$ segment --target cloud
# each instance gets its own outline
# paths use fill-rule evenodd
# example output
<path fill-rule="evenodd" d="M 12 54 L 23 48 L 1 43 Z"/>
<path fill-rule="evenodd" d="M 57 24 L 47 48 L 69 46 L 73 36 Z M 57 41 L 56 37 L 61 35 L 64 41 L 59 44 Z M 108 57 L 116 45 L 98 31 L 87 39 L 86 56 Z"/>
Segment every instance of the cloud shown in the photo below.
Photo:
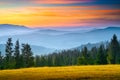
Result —
<path fill-rule="evenodd" d="M 119 20 L 120 22 L 120 9 L 118 4 L 114 5 L 116 4 L 107 5 L 105 5 L 109 3 L 105 2 L 103 3 L 105 4 L 101 4 L 104 2 L 98 3 L 100 1 L 94 0 L 1 0 L 0 3 L 0 5 L 2 5 L 7 8 L 4 8 L 0 7 L 0 22 L 1 24 L 6 23 L 13 24 L 17 24 L 29 26 L 43 26 L 47 27 L 52 26 L 64 26 L 86 26 L 104 25 L 119 24 L 120 26 Z M 10 7 L 9 4 L 14 5 L 13 7 Z M 76 5 L 71 5 L 74 4 Z M 61 6 L 56 6 L 59 5 Z M 46 4 L 48 5 L 45 5 Z M 82 5 L 83 4 L 85 5 Z M 97 5 L 98 4 L 100 5 Z M 51 6 L 52 5 L 54 6 Z"/>
<path fill-rule="evenodd" d="M 90 2 L 92 0 L 30 0 L 31 2 L 41 4 L 66 4 L 77 3 L 81 3 Z"/>
<path fill-rule="evenodd" d="M 0 3 L 30 3 L 31 2 L 41 4 L 63 4 L 76 3 L 80 3 L 91 2 L 93 0 L 1 0 Z"/>
<path fill-rule="evenodd" d="M 78 26 L 101 25 L 116 24 L 120 24 L 120 23 L 117 22 L 120 20 L 120 10 L 106 10 L 96 9 L 100 7 L 101 6 L 65 6 L 61 7 L 23 7 L 7 9 L 1 9 L 0 12 L 1 13 L 0 17 L 1 17 L 0 21 L 1 25 L 3 23 L 17 24 L 29 26 L 53 26 L 64 26 Z"/>
<path fill-rule="evenodd" d="M 4 2 L 0 2 L 0 5 L 7 5 L 9 3 Z"/>

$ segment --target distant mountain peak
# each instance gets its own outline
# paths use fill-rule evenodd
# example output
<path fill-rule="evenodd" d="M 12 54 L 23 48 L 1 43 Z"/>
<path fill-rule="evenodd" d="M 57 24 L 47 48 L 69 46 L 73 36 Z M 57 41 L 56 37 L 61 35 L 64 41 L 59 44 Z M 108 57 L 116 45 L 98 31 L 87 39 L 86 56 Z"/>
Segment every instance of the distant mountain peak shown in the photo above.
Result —
<path fill-rule="evenodd" d="M 104 28 L 107 29 L 120 29 L 120 27 L 115 27 L 111 26 L 111 27 Z"/>
<path fill-rule="evenodd" d="M 28 27 L 21 25 L 8 24 L 0 24 L 0 28 L 21 28 L 30 29 Z"/>
<path fill-rule="evenodd" d="M 44 30 L 41 31 L 56 31 L 58 30 L 48 29 L 44 29 Z"/>
<path fill-rule="evenodd" d="M 0 24 L 2 26 L 21 26 L 23 25 L 19 25 L 9 24 Z"/>

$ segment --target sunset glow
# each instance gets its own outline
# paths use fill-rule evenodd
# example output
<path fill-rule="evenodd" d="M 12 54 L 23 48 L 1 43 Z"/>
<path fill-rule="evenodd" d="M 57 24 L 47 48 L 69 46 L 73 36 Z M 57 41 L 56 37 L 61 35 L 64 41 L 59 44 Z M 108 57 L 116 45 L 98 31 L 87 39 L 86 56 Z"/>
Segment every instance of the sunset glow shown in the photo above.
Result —
<path fill-rule="evenodd" d="M 120 10 L 119 5 L 120 1 L 116 2 L 118 1 L 115 2 L 111 0 L 111 4 L 110 2 L 101 0 L 102 1 L 94 0 L 56 0 L 23 0 L 19 1 L 9 0 L 3 1 L 5 0 L 1 0 L 0 3 L 0 24 L 11 24 L 24 25 L 30 27 L 64 27 L 83 26 L 89 26 L 93 27 L 106 26 L 120 26 Z"/>

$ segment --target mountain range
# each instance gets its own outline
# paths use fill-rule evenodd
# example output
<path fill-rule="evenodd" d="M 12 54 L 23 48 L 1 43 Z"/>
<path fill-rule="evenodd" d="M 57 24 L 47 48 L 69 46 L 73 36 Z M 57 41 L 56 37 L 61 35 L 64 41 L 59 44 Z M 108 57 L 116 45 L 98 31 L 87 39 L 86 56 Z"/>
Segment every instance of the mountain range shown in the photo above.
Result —
<path fill-rule="evenodd" d="M 83 30 L 82 32 L 82 28 L 78 27 L 78 30 L 77 28 L 73 30 L 68 28 L 64 29 L 64 28 L 59 29 L 54 28 L 50 29 L 49 27 L 48 29 L 42 28 L 30 28 L 23 26 L 7 24 L 1 24 L 0 27 L 0 44 L 5 44 L 8 38 L 11 37 L 14 43 L 18 38 L 20 41 L 20 43 L 28 43 L 35 46 L 33 46 L 31 47 L 35 50 L 32 51 L 38 54 L 45 53 L 50 53 L 56 50 L 67 49 L 75 48 L 76 47 L 80 47 L 80 45 L 91 43 L 92 44 L 98 43 L 104 41 L 102 42 L 108 41 L 112 38 L 113 34 L 115 34 L 119 37 L 117 38 L 120 39 L 120 27 L 113 27 L 97 28 L 83 28 Z"/>

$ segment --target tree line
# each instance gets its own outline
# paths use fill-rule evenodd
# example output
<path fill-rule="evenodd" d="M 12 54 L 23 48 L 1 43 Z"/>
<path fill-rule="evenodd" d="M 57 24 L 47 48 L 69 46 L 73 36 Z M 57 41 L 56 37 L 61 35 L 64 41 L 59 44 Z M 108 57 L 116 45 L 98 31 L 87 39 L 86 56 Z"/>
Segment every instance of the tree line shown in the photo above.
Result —
<path fill-rule="evenodd" d="M 16 41 L 15 46 L 14 45 L 12 42 L 12 38 L 8 38 L 8 41 L 6 42 L 5 49 L 5 55 L 3 56 L 0 51 L 0 69 L 11 69 L 24 68 L 34 66 L 34 59 L 33 54 L 31 48 L 29 44 L 22 44 L 22 48 L 20 50 L 20 47 L 19 40 Z"/>
<path fill-rule="evenodd" d="M 37 67 L 42 66 L 63 66 L 78 65 L 97 65 L 112 64 L 120 64 L 120 42 L 118 40 L 116 35 L 113 35 L 113 38 L 111 40 L 108 45 L 102 44 L 98 47 L 94 47 L 91 49 L 89 51 L 87 47 L 85 47 L 81 50 L 78 49 L 64 50 L 60 52 L 55 52 L 51 54 L 45 55 L 43 55 L 39 56 L 39 55 L 35 57 L 35 64 Z"/>
<path fill-rule="evenodd" d="M 116 35 L 113 35 L 113 37 L 109 43 L 108 45 L 102 44 L 98 47 L 94 47 L 90 50 L 87 49 L 87 47 L 85 47 L 81 50 L 75 49 L 68 50 L 64 50 L 59 52 L 55 52 L 51 54 L 45 55 L 39 55 L 33 56 L 33 53 L 31 48 L 29 44 L 22 44 L 22 47 L 20 47 L 19 41 L 18 39 L 14 45 L 12 42 L 12 38 L 8 38 L 8 39 L 5 46 L 5 55 L 2 55 L 0 51 L 0 69 L 12 69 L 25 68 L 32 67 L 49 66 L 62 66 L 79 65 L 86 65 L 109 64 L 120 64 L 120 44 L 118 40 Z"/>

